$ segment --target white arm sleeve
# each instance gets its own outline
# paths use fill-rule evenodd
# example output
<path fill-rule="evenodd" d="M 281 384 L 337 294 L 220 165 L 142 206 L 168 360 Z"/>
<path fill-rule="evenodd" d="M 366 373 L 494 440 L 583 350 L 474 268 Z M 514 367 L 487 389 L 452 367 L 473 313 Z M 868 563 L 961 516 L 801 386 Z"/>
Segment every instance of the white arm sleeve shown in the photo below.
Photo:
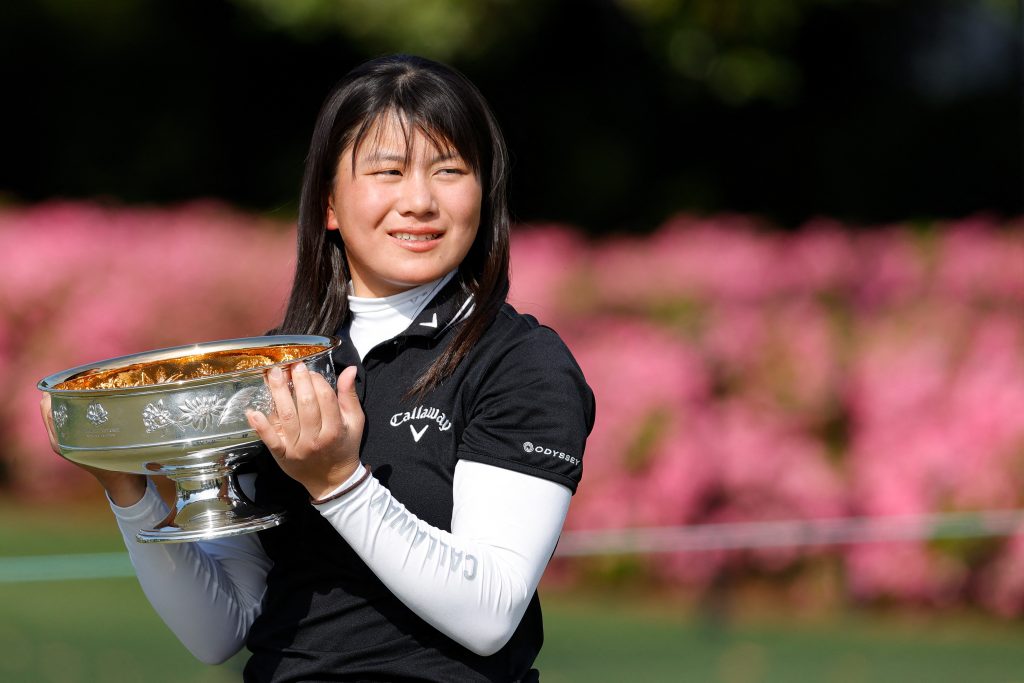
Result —
<path fill-rule="evenodd" d="M 380 579 L 406 605 L 431 625 L 477 654 L 488 655 L 498 651 L 514 633 L 534 593 L 558 539 L 571 499 L 570 489 L 558 483 L 495 466 L 460 459 L 454 473 L 454 505 L 451 533 L 435 528 L 411 514 L 373 477 L 346 495 L 316 507 Z"/>
<path fill-rule="evenodd" d="M 159 524 L 169 509 L 150 483 L 143 498 L 133 506 L 122 508 L 111 505 L 143 591 L 158 614 L 190 652 L 201 661 L 211 664 L 223 662 L 239 651 L 253 622 L 259 613 L 267 574 L 272 565 L 255 533 L 210 541 L 168 544 L 140 544 L 135 539 L 136 531 Z"/>

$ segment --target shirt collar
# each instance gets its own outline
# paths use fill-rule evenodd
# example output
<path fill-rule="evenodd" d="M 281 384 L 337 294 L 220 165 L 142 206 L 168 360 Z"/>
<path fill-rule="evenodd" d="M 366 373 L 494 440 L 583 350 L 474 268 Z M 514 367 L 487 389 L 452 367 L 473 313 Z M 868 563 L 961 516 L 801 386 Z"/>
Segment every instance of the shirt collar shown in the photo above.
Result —
<path fill-rule="evenodd" d="M 395 340 L 403 337 L 432 338 L 439 338 L 452 326 L 468 317 L 474 309 L 474 303 L 472 295 L 464 291 L 456 274 L 442 288 L 403 332 L 397 335 Z M 358 364 L 358 354 L 347 338 L 347 319 L 340 327 L 337 334 L 347 340 L 333 354 L 334 360 L 341 365 Z"/>
<path fill-rule="evenodd" d="M 405 331 L 397 336 L 439 338 L 452 326 L 468 317 L 474 307 L 472 295 L 464 291 L 457 276 L 449 280 L 413 321 Z"/>

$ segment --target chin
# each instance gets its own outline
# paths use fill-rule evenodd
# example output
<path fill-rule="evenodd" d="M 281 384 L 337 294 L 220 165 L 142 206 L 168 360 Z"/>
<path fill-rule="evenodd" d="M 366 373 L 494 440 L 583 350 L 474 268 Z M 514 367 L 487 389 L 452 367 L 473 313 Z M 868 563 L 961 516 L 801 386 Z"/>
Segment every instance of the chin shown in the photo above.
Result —
<path fill-rule="evenodd" d="M 441 272 L 435 272 L 416 274 L 406 274 L 400 277 L 389 278 L 385 281 L 380 283 L 380 289 L 385 290 L 393 290 L 388 294 L 382 295 L 385 296 L 395 294 L 423 285 L 433 282 L 443 277 L 448 271 Z"/>
<path fill-rule="evenodd" d="M 429 283 L 443 277 L 454 268 L 440 269 L 420 270 L 404 273 L 400 276 L 395 278 L 392 282 L 397 285 L 409 288 Z"/>

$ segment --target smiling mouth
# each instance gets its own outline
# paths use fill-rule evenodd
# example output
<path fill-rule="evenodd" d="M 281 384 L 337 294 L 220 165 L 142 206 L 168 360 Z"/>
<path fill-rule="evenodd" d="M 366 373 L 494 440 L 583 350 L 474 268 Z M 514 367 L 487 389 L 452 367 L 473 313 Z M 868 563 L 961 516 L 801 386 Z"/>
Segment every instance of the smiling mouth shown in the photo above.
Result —
<path fill-rule="evenodd" d="M 401 232 L 391 233 L 391 237 L 401 241 L 421 242 L 430 241 L 438 239 L 442 236 L 442 233 L 436 233 L 416 234 Z"/>

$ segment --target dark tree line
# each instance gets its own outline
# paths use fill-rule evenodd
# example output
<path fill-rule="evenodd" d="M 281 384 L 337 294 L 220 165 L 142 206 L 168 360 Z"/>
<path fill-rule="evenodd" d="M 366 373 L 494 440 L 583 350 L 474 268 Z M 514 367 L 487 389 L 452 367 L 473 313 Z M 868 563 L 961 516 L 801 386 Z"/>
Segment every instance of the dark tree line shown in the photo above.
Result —
<path fill-rule="evenodd" d="M 371 9 L 387 4 L 348 0 L 320 4 L 321 13 L 298 17 L 273 13 L 277 0 L 51 0 L 7 0 L 0 16 L 0 68 L 5 86 L 0 194 L 10 202 L 28 202 L 57 197 L 164 203 L 211 196 L 285 217 L 294 213 L 303 155 L 321 97 L 347 69 L 374 53 L 404 49 L 438 55 L 465 71 L 493 102 L 515 153 L 513 201 L 519 219 L 568 221 L 592 233 L 650 230 L 673 212 L 752 211 L 789 228 L 817 214 L 862 223 L 953 217 L 983 210 L 1012 216 L 1022 211 L 1021 45 L 1016 4 L 994 0 L 697 1 L 587 0 L 451 3 L 451 16 L 405 11 L 406 23 Z"/>

